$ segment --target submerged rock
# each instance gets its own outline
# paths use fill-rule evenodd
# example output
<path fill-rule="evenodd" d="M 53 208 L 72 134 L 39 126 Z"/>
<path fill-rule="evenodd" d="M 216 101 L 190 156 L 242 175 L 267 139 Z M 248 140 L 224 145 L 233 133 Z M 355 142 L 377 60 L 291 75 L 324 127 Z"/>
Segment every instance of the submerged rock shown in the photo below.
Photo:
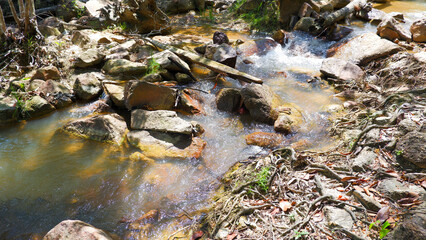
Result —
<path fill-rule="evenodd" d="M 426 168 L 426 150 L 425 146 L 426 138 L 426 133 L 414 131 L 407 134 L 398 141 L 395 151 L 401 152 L 400 156 L 406 161 L 408 161 L 414 164 L 418 167 L 422 168 Z"/>
<path fill-rule="evenodd" d="M 172 111 L 162 110 L 152 111 L 148 111 L 140 109 L 132 110 L 131 117 L 131 128 L 138 130 L 150 130 L 162 132 L 180 133 L 181 134 L 192 135 L 192 127 L 191 123 L 182 119 L 177 116 L 176 112 Z"/>
<path fill-rule="evenodd" d="M 114 114 L 98 115 L 84 118 L 72 121 L 63 126 L 62 128 L 65 132 L 81 137 L 103 142 L 107 142 L 114 143 L 119 145 L 123 142 L 127 128 L 126 121 L 125 123 L 124 118 L 117 114 L 113 113 Z"/>
<path fill-rule="evenodd" d="M 126 87 L 125 94 L 125 104 L 126 108 L 130 110 L 136 108 L 141 108 L 153 110 L 172 110 L 175 106 L 177 91 L 176 89 L 172 89 L 166 86 L 156 85 L 152 83 L 137 81 L 129 81 Z"/>
<path fill-rule="evenodd" d="M 265 54 L 272 49 L 277 46 L 279 44 L 272 39 L 264 38 L 266 39 L 260 39 L 247 41 L 242 44 L 238 46 L 237 51 L 238 55 L 240 55 L 244 58 L 256 54 L 260 55 Z"/>
<path fill-rule="evenodd" d="M 410 28 L 410 33 L 411 31 L 413 41 L 418 42 L 426 42 L 426 18 L 425 18 L 418 20 L 413 23 Z"/>
<path fill-rule="evenodd" d="M 360 36 L 354 38 L 337 49 L 334 54 L 333 57 L 347 61 L 351 62 L 358 65 L 363 65 L 375 59 L 388 56 L 392 54 L 402 50 L 398 45 L 380 37 L 373 33 L 367 33 Z"/>
<path fill-rule="evenodd" d="M 112 240 L 112 238 L 102 230 L 98 229 L 87 223 L 77 220 L 64 220 L 48 232 L 43 238 L 43 240 L 61 240 L 76 239 L 99 240 Z"/>
<path fill-rule="evenodd" d="M 363 70 L 358 66 L 354 64 L 340 59 L 334 58 L 328 58 L 323 61 L 320 71 L 325 75 L 325 76 L 337 79 L 337 80 L 350 81 L 360 82 L 365 76 L 365 74 Z"/>
<path fill-rule="evenodd" d="M 86 74 L 81 74 L 77 77 L 75 82 L 74 85 L 73 90 L 77 98 L 87 101 L 91 100 L 97 97 L 101 94 L 102 90 L 101 83 L 98 79 L 96 75 L 92 73 L 84 73 Z"/>
<path fill-rule="evenodd" d="M 283 135 L 275 133 L 257 132 L 250 134 L 245 137 L 247 145 L 254 145 L 267 148 L 274 148 L 284 146 L 287 142 Z"/>
<path fill-rule="evenodd" d="M 143 131 L 132 131 L 127 134 L 127 138 L 129 143 L 142 150 L 144 155 L 149 158 L 161 159 L 166 158 L 174 158 L 178 159 L 195 158 L 197 159 L 201 157 L 202 152 L 206 144 L 203 140 L 197 137 L 192 138 L 188 135 L 157 132 L 147 131 L 141 130 Z"/>

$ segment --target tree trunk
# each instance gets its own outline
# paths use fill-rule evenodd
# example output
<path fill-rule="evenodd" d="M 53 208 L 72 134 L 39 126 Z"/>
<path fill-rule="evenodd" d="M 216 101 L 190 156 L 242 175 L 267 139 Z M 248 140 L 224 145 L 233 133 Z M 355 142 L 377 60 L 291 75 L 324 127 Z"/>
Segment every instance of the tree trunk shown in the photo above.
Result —
<path fill-rule="evenodd" d="M 5 38 L 6 26 L 3 14 L 2 8 L 0 6 L 0 39 L 4 39 Z"/>
<path fill-rule="evenodd" d="M 349 15 L 355 12 L 359 11 L 364 8 L 367 7 L 368 3 L 367 0 L 355 0 L 350 3 L 344 7 L 332 13 L 327 15 L 324 20 L 323 26 L 324 28 L 330 26 L 335 23 L 343 19 Z"/>
<path fill-rule="evenodd" d="M 21 26 L 19 18 L 14 5 L 12 1 L 13 0 L 8 0 L 11 11 L 13 15 L 15 21 L 19 29 L 20 27 L 21 29 Z"/>
<path fill-rule="evenodd" d="M 264 82 L 258 78 L 237 70 L 228 66 L 212 60 L 206 58 L 198 55 L 197 54 L 167 45 L 148 38 L 142 38 L 159 48 L 164 50 L 168 50 L 174 53 L 180 57 L 187 60 L 191 62 L 205 67 L 215 72 L 224 74 L 232 78 L 236 79 L 250 83 L 256 83 L 261 84 Z"/>
<path fill-rule="evenodd" d="M 25 21 L 25 24 L 24 35 L 28 35 L 29 29 L 31 27 L 30 24 L 30 7 L 31 3 L 29 2 L 32 0 L 26 0 L 25 9 L 24 17 Z"/>
<path fill-rule="evenodd" d="M 20 18 L 23 19 L 24 19 L 25 15 L 25 9 L 24 0 L 19 0 L 18 2 L 20 14 Z"/>

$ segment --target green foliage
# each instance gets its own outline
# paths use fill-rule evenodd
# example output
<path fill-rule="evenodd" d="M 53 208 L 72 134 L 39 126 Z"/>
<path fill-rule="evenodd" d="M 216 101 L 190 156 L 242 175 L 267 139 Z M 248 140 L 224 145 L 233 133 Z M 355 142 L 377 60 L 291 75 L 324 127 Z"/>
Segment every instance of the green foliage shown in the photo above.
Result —
<path fill-rule="evenodd" d="M 123 31 L 127 31 L 128 29 L 127 23 L 125 22 L 121 22 L 118 27 Z"/>
<path fill-rule="evenodd" d="M 214 23 L 215 23 L 215 18 L 213 12 L 213 8 L 210 7 L 206 9 L 205 10 L 200 12 L 201 16 L 202 19 L 207 22 Z"/>
<path fill-rule="evenodd" d="M 161 67 L 161 65 L 154 59 L 156 58 L 151 57 L 148 61 L 148 67 L 147 74 L 153 74 L 158 73 Z"/>
<path fill-rule="evenodd" d="M 403 150 L 396 150 L 395 153 L 397 156 L 401 156 L 403 154 Z"/>
<path fill-rule="evenodd" d="M 267 192 L 269 189 L 269 179 L 271 174 L 270 171 L 270 167 L 265 167 L 267 166 L 263 167 L 262 167 L 261 171 L 256 174 L 256 184 L 262 191 Z"/>
<path fill-rule="evenodd" d="M 243 5 L 248 1 L 246 0 L 237 0 L 231 8 L 231 12 L 232 11 L 240 17 L 249 23 L 252 29 L 264 31 L 271 31 L 275 30 L 279 28 L 279 13 L 277 4 L 275 0 L 258 0 L 261 1 L 257 8 L 249 10 L 246 12 L 241 13 L 241 9 Z"/>
<path fill-rule="evenodd" d="M 305 231 L 300 231 L 302 232 L 295 231 L 294 234 L 294 239 L 297 239 L 295 240 L 302 238 L 303 238 L 303 236 L 309 235 L 309 233 Z"/>
<path fill-rule="evenodd" d="M 72 8 L 76 10 L 77 16 L 75 17 L 80 18 L 83 16 L 85 10 L 84 7 L 80 7 L 82 8 L 78 7 L 78 6 L 76 2 L 76 0 L 72 0 L 71 2 L 72 6 Z"/>
<path fill-rule="evenodd" d="M 369 225 L 369 229 L 370 231 L 373 227 L 377 227 L 380 228 L 379 233 L 379 238 L 382 239 L 390 232 L 390 230 L 386 228 L 390 226 L 390 223 L 387 221 L 385 221 L 382 225 L 380 220 L 379 220 L 375 222 L 373 222 Z"/>
<path fill-rule="evenodd" d="M 13 118 L 17 119 L 21 116 L 19 115 L 25 116 L 27 112 L 25 109 L 25 103 L 26 101 L 24 97 L 16 91 L 12 85 L 11 87 L 11 91 L 12 89 L 11 95 L 16 101 L 15 108 L 16 106 L 16 108 L 13 114 Z M 25 84 L 21 83 L 18 90 L 24 91 L 24 85 Z"/>

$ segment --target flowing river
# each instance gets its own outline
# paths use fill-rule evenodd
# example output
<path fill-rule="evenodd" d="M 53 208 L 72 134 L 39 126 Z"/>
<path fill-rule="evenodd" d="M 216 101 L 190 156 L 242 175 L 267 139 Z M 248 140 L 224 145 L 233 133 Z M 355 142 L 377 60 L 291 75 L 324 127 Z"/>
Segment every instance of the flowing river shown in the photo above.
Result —
<path fill-rule="evenodd" d="M 129 234 L 127 221 L 137 219 L 151 210 L 159 210 L 161 219 L 145 234 L 149 238 L 165 238 L 177 229 L 196 220 L 186 215 L 192 212 L 200 210 L 208 206 L 207 200 L 213 190 L 218 184 L 218 179 L 235 163 L 246 159 L 250 156 L 268 152 L 260 147 L 246 145 L 244 136 L 257 131 L 273 132 L 273 127 L 252 122 L 238 115 L 218 111 L 215 102 L 215 94 L 223 85 L 241 87 L 237 81 L 229 79 L 214 89 L 215 81 L 203 80 L 191 87 L 211 92 L 204 95 L 206 116 L 180 116 L 185 119 L 198 121 L 206 130 L 202 137 L 208 143 L 200 160 L 171 161 L 166 159 L 158 161 L 154 164 L 131 160 L 129 156 L 138 150 L 129 146 L 117 147 L 88 140 L 71 137 L 58 131 L 66 122 L 89 115 L 91 111 L 90 104 L 84 105 L 78 104 L 45 117 L 0 130 L 0 239 L 34 239 L 41 236 L 61 221 L 67 219 L 78 219 L 124 238 Z M 310 80 L 320 75 L 319 70 L 327 50 L 334 42 L 318 39 L 303 33 L 296 33 L 285 47 L 279 46 L 262 55 L 254 55 L 247 58 L 254 64 L 248 65 L 238 60 L 236 68 L 261 78 L 286 102 L 294 104 L 302 111 L 305 122 L 300 133 L 288 137 L 288 142 L 308 141 L 310 148 L 322 148 L 333 144 L 333 139 L 328 138 L 327 131 L 329 113 L 325 111 L 331 104 L 341 104 L 340 100 L 334 97 L 335 92 L 326 84 Z M 397 10 L 406 13 L 407 23 L 426 13 L 426 5 L 422 1 L 414 2 L 393 2 L 382 10 L 389 12 Z M 356 29 L 349 38 L 367 31 L 375 31 L 375 27 L 368 24 Z M 229 32 L 230 40 L 257 38 L 243 33 Z M 210 28 L 202 34 L 211 37 L 215 29 Z M 190 29 L 185 31 L 195 34 L 199 32 Z M 395 5 L 403 7 L 405 9 L 395 9 Z"/>

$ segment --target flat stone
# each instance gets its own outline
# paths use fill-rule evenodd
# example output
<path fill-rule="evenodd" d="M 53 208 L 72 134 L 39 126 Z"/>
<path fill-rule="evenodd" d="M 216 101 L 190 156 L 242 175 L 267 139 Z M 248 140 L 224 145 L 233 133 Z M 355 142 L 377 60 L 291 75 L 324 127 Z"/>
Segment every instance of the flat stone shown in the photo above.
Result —
<path fill-rule="evenodd" d="M 124 108 L 125 106 L 125 102 L 124 95 L 125 87 L 121 85 L 113 84 L 104 84 L 105 90 L 108 95 L 112 101 L 117 107 Z"/>
<path fill-rule="evenodd" d="M 32 75 L 31 80 L 37 79 L 46 80 L 57 80 L 61 78 L 59 70 L 54 66 L 48 66 L 46 67 L 45 67 L 38 69 L 37 70 L 33 76 Z"/>
<path fill-rule="evenodd" d="M 104 54 L 100 53 L 98 49 L 89 49 L 79 55 L 76 59 L 75 66 L 81 68 L 85 68 L 97 65 L 97 64 L 101 63 L 105 56 Z"/>
<path fill-rule="evenodd" d="M 91 139 L 97 141 L 112 143 L 119 145 L 121 145 L 125 138 L 125 134 L 127 130 L 127 126 L 124 118 L 117 114 L 113 113 L 112 114 L 98 115 L 88 117 L 69 122 L 62 127 L 62 130 L 70 134 L 75 135 L 79 137 Z"/>
<path fill-rule="evenodd" d="M 392 178 L 393 179 L 385 179 L 379 183 L 378 187 L 378 191 L 388 197 L 396 201 L 400 199 L 405 198 L 412 196 L 411 192 L 412 193 L 415 193 L 420 195 L 424 195 L 426 193 L 424 189 L 423 188 L 413 184 L 405 183 L 404 184 L 400 182 L 396 179 Z"/>
<path fill-rule="evenodd" d="M 128 75 L 132 76 L 137 75 L 141 75 L 145 74 L 148 68 L 146 64 L 136 62 L 132 62 L 128 60 L 124 59 L 111 59 L 106 62 L 102 69 L 107 73 L 111 75 Z"/>
<path fill-rule="evenodd" d="M 113 240 L 110 236 L 103 231 L 94 227 L 91 225 L 81 221 L 77 220 L 64 220 L 52 229 L 44 236 L 42 240 L 67 240 L 76 239 L 99 240 Z"/>
<path fill-rule="evenodd" d="M 375 59 L 388 56 L 392 54 L 402 50 L 402 48 L 388 40 L 380 38 L 380 37 L 373 33 L 366 33 L 354 38 L 345 44 L 339 47 L 336 51 L 333 57 L 336 58 L 351 62 L 358 65 L 363 65 Z"/>
<path fill-rule="evenodd" d="M 365 76 L 365 74 L 363 70 L 358 66 L 352 63 L 335 58 L 328 58 L 323 61 L 320 71 L 323 74 L 328 77 L 334 78 L 339 80 L 360 82 Z"/>
<path fill-rule="evenodd" d="M 153 110 L 172 110 L 175 106 L 177 90 L 165 86 L 157 85 L 151 83 L 139 81 L 129 81 L 126 87 L 125 94 L 125 105 L 127 109 L 131 110 L 135 108 L 141 108 Z"/>
<path fill-rule="evenodd" d="M 366 209 L 377 212 L 378 211 L 382 208 L 382 205 L 376 200 L 374 198 L 367 195 L 363 193 L 356 190 L 355 191 L 354 189 L 353 194 L 356 200 L 361 203 Z"/>
<path fill-rule="evenodd" d="M 283 135 L 275 133 L 257 132 L 245 136 L 247 146 L 248 145 L 254 145 L 267 148 L 274 148 L 286 145 L 287 143 Z"/>
<path fill-rule="evenodd" d="M 375 160 L 377 156 L 370 148 L 364 148 L 358 155 L 357 157 L 353 159 L 352 168 L 355 171 L 360 172 L 364 171 L 369 168 L 369 164 L 370 166 Z"/>
<path fill-rule="evenodd" d="M 145 156 L 149 158 L 160 159 L 168 158 L 179 159 L 184 159 L 193 158 L 197 159 L 201 157 L 202 152 L 206 144 L 203 140 L 197 137 L 192 138 L 188 135 L 176 134 L 160 132 L 155 132 L 142 130 L 140 131 L 132 131 L 127 134 L 128 142 L 142 151 Z"/>
<path fill-rule="evenodd" d="M 181 134 L 192 135 L 192 127 L 191 123 L 182 119 L 177 116 L 176 112 L 172 111 L 162 110 L 152 111 L 148 111 L 140 109 L 132 110 L 131 117 L 131 128 L 137 130 L 150 130 L 162 132 L 180 133 Z"/>
<path fill-rule="evenodd" d="M 348 230 L 352 229 L 354 225 L 354 223 L 350 213 L 343 209 L 330 206 L 325 206 L 323 209 L 324 214 L 328 224 L 331 228 L 344 228 Z"/>

